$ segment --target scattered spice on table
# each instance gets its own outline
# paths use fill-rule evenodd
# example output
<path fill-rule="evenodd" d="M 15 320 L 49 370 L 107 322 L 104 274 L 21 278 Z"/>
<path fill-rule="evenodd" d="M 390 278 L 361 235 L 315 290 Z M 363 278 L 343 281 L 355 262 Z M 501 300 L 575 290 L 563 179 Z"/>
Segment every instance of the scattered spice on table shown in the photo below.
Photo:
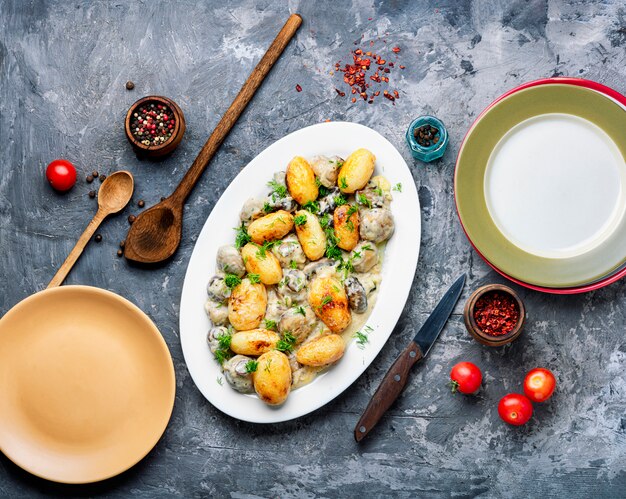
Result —
<path fill-rule="evenodd" d="M 132 215 L 130 215 L 129 214 L 128 219 L 129 224 L 131 224 L 136 220 L 136 216 Z"/>
<path fill-rule="evenodd" d="M 102 241 L 102 235 L 98 234 L 96 234 L 94 240 L 98 243 Z"/>
<path fill-rule="evenodd" d="M 130 125 L 131 132 L 134 138 L 142 144 L 148 146 L 158 146 L 163 144 L 171 138 L 176 121 L 171 110 L 167 105 L 158 103 L 153 103 L 140 106 L 133 114 Z"/>
<path fill-rule="evenodd" d="M 502 336 L 512 331 L 515 327 L 519 319 L 519 310 L 516 302 L 510 294 L 495 291 L 487 293 L 479 298 L 474 307 L 474 318 L 479 328 L 486 334 L 493 336 Z"/>
<path fill-rule="evenodd" d="M 335 63 L 335 72 L 343 72 L 343 82 L 349 86 L 352 95 L 351 102 L 356 102 L 358 96 L 371 105 L 380 94 L 379 88 L 383 85 L 389 85 L 389 76 L 395 67 L 397 61 L 391 61 L 371 50 L 356 47 L 351 53 L 353 64 L 346 63 L 342 66 L 341 60 Z M 400 96 L 398 91 L 383 89 L 383 96 L 394 104 Z M 392 57 L 396 58 L 401 51 L 401 47 L 395 46 L 391 49 Z M 336 87 L 336 91 L 342 98 L 346 94 Z M 374 47 L 374 42 L 370 40 L 370 48 Z M 399 66 L 402 70 L 406 66 Z"/>
<path fill-rule="evenodd" d="M 95 178 L 91 175 L 87 175 L 86 178 L 86 182 L 88 183 L 92 183 L 94 179 Z"/>
<path fill-rule="evenodd" d="M 161 197 L 160 200 L 161 202 L 165 201 L 166 198 L 165 197 Z"/>
<path fill-rule="evenodd" d="M 117 255 L 118 257 L 122 257 L 124 253 L 122 249 L 118 249 L 117 251 Z"/>
<path fill-rule="evenodd" d="M 419 145 L 423 147 L 429 147 L 438 143 L 440 139 L 440 134 L 439 129 L 428 124 L 425 124 L 415 129 L 413 133 L 414 136 Z"/>
<path fill-rule="evenodd" d="M 135 86 L 134 82 L 130 81 L 127 81 L 125 86 L 127 90 L 131 90 L 134 89 Z"/>
<path fill-rule="evenodd" d="M 94 170 L 91 175 L 95 178 L 97 178 L 99 176 L 99 172 L 95 170 Z"/>
<path fill-rule="evenodd" d="M 125 240 L 121 241 L 119 244 L 119 246 L 122 250 L 125 246 Z"/>
<path fill-rule="evenodd" d="M 90 192 L 89 190 L 88 196 L 93 199 L 94 198 L 96 197 L 96 192 L 95 190 L 91 190 Z"/>
<path fill-rule="evenodd" d="M 138 204 L 138 207 L 143 208 L 145 205 L 145 201 L 141 199 L 140 199 L 137 204 Z"/>
<path fill-rule="evenodd" d="M 106 175 L 102 174 L 100 175 L 99 176 L 99 180 L 102 182 L 104 182 L 105 178 L 106 180 Z"/>
<path fill-rule="evenodd" d="M 296 87 L 295 87 L 297 92 L 301 92 L 302 90 L 302 89 L 301 85 L 297 84 L 296 83 Z"/>

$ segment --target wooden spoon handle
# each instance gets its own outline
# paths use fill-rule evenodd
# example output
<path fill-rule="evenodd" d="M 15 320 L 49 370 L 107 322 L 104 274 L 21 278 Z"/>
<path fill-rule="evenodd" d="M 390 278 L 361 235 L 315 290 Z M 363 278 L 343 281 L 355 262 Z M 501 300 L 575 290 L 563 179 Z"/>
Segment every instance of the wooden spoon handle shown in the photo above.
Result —
<path fill-rule="evenodd" d="M 64 262 L 46 288 L 56 287 L 61 285 L 82 253 L 85 247 L 101 223 L 108 214 L 99 209 L 82 234 Z"/>
<path fill-rule="evenodd" d="M 296 14 L 292 14 L 289 18 L 247 80 L 231 105 L 225 113 L 171 197 L 177 202 L 182 204 L 188 196 L 209 162 L 240 116 L 271 69 L 282 53 L 302 22 L 302 18 Z"/>
<path fill-rule="evenodd" d="M 412 341 L 398 357 L 381 382 L 356 426 L 354 431 L 355 439 L 358 443 L 370 432 L 401 393 L 406 385 L 411 367 L 423 357 L 422 353 L 418 345 Z"/>

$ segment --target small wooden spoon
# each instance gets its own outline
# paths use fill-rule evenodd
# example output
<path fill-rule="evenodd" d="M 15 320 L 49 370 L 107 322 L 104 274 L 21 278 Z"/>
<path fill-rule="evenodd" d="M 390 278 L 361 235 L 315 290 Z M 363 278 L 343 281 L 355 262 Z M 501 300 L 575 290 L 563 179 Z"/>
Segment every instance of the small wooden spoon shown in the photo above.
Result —
<path fill-rule="evenodd" d="M 125 257 L 131 261 L 152 264 L 164 261 L 173 255 L 180 243 L 182 228 L 184 202 L 197 182 L 211 159 L 250 101 L 268 73 L 300 26 L 302 19 L 298 14 L 292 14 L 287 21 L 230 106 L 205 144 L 197 157 L 172 195 L 139 215 L 135 220 L 129 231 L 125 241 Z"/>
<path fill-rule="evenodd" d="M 76 244 L 47 287 L 50 288 L 61 285 L 76 262 L 82 253 L 85 247 L 101 223 L 108 215 L 116 213 L 122 210 L 128 203 L 132 196 L 134 188 L 134 180 L 132 174 L 127 171 L 117 171 L 106 178 L 100 187 L 98 194 L 98 210 L 79 239 Z"/>

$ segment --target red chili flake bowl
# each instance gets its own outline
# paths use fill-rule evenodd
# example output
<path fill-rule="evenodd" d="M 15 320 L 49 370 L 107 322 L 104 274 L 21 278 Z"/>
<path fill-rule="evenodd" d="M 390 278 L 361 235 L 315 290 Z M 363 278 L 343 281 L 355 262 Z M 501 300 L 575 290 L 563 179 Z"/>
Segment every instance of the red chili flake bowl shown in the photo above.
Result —
<path fill-rule="evenodd" d="M 467 300 L 464 310 L 464 322 L 469 333 L 480 343 L 489 346 L 502 346 L 515 340 L 521 333 L 526 320 L 526 309 L 519 295 L 512 289 L 507 286 L 496 284 L 491 284 L 477 288 Z M 490 326 L 484 326 L 488 321 L 492 327 L 502 326 L 506 333 L 490 334 L 481 329 L 479 321 L 489 332 Z M 507 312 L 514 312 L 510 315 L 516 319 L 512 328 L 506 323 L 509 322 L 497 313 L 501 309 Z M 494 311 L 485 310 L 485 302 L 493 304 Z M 510 310 L 509 303 L 514 304 L 515 310 Z M 488 318 L 494 317 L 493 322 Z"/>

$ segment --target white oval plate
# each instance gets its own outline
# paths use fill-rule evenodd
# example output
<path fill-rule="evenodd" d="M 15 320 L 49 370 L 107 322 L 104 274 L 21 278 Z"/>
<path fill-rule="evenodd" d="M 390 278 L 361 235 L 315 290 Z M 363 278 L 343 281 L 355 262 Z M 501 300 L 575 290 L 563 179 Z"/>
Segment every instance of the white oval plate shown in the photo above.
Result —
<path fill-rule="evenodd" d="M 193 380 L 206 399 L 223 412 L 237 419 L 257 423 L 275 423 L 300 417 L 321 407 L 346 390 L 367 368 L 387 341 L 401 314 L 410 291 L 419 255 L 421 224 L 419 198 L 409 167 L 394 146 L 376 131 L 359 124 L 344 122 L 331 122 L 310 126 L 289 134 L 270 146 L 253 159 L 230 184 L 213 208 L 197 240 L 187 270 L 183 286 L 180 309 L 180 338 L 186 364 Z M 391 191 L 394 197 L 391 207 L 395 220 L 396 229 L 385 250 L 381 284 L 376 304 L 366 324 L 374 329 L 369 335 L 369 341 L 361 350 L 354 340 L 349 343 L 342 359 L 310 384 L 293 391 L 281 407 L 269 407 L 254 395 L 243 395 L 230 388 L 225 380 L 218 382 L 222 375 L 220 367 L 210 352 L 205 337 L 211 325 L 204 309 L 207 282 L 215 272 L 215 259 L 219 246 L 234 243 L 235 228 L 239 225 L 239 209 L 248 198 L 268 195 L 266 184 L 276 171 L 283 170 L 294 156 L 337 155 L 344 157 L 362 146 L 372 151 L 377 158 L 375 174 L 383 174 L 392 185 L 402 184 L 402 192 Z"/>

